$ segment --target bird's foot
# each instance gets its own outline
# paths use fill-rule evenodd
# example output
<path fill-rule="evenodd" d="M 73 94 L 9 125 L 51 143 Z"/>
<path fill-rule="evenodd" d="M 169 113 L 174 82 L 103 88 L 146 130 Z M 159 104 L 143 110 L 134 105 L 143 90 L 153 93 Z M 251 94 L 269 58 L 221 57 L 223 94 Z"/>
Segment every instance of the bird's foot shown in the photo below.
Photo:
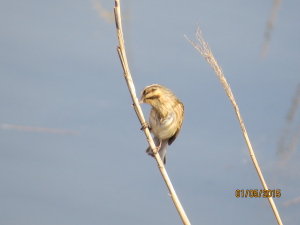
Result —
<path fill-rule="evenodd" d="M 146 128 L 150 129 L 148 130 L 151 131 L 151 127 L 149 125 L 147 121 L 145 121 L 142 125 L 141 129 L 139 130 L 145 130 Z"/>
<path fill-rule="evenodd" d="M 152 150 L 149 145 L 148 149 L 147 147 L 146 153 L 151 156 L 154 157 L 154 154 L 158 153 L 161 147 L 162 143 L 162 141 L 160 141 L 159 145 L 156 147 L 155 148 L 153 152 Z"/>
<path fill-rule="evenodd" d="M 155 152 L 152 154 L 158 153 L 160 149 L 162 144 L 162 139 L 159 144 L 154 150 Z"/>

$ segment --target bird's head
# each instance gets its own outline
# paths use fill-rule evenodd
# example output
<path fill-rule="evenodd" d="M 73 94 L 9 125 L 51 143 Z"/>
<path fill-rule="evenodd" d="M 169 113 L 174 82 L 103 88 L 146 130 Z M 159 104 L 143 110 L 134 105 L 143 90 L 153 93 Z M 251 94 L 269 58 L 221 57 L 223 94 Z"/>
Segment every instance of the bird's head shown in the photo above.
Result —
<path fill-rule="evenodd" d="M 145 103 L 146 103 L 154 107 L 158 107 L 160 104 L 161 98 L 163 94 L 163 89 L 164 87 L 158 84 L 155 84 L 145 87 L 141 93 L 141 97 L 139 101 L 140 104 Z"/>

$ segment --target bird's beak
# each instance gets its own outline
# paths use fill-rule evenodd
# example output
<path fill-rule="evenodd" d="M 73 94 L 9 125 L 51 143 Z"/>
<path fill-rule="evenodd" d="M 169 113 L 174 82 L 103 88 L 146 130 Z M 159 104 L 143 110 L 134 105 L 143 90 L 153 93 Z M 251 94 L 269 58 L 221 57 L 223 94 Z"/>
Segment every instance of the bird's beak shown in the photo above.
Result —
<path fill-rule="evenodd" d="M 142 97 L 139 101 L 139 105 L 140 104 L 144 103 L 144 99 Z"/>

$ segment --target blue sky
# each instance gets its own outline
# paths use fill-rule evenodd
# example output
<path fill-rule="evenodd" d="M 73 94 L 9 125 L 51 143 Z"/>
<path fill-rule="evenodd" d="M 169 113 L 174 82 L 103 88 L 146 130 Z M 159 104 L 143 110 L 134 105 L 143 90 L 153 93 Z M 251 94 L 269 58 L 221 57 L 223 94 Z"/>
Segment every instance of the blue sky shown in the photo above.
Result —
<path fill-rule="evenodd" d="M 110 21 L 115 1 L 90 1 L 86 0 L 46 1 L 13 0 L 0 2 L 0 44 L 1 48 L 0 59 L 0 126 L 0 224 L 73 224 L 182 224 L 154 160 L 146 155 L 147 142 L 134 112 L 116 49 L 118 42 L 114 23 Z M 287 116 L 292 107 L 300 81 L 299 46 L 300 28 L 299 1 L 281 2 L 271 35 L 266 59 L 261 58 L 262 44 L 273 1 L 217 1 L 213 0 L 195 1 L 188 0 L 155 2 L 149 1 L 121 0 L 126 50 L 133 79 L 138 95 L 145 86 L 155 83 L 161 84 L 171 89 L 185 105 L 185 117 L 180 135 L 168 149 L 168 161 L 166 168 L 191 224 L 277 224 L 267 199 L 259 198 L 235 198 L 235 189 L 262 189 L 261 184 L 253 165 L 234 110 L 217 77 L 209 65 L 185 38 L 183 34 L 196 41 L 194 32 L 198 21 L 204 38 L 222 69 L 235 97 L 264 177 L 270 189 L 281 189 L 282 197 L 274 199 L 284 224 L 298 224 L 300 203 L 283 205 L 291 200 L 299 198 L 299 145 L 291 148 L 292 139 L 297 137 L 297 130 L 300 123 L 300 115 L 298 107 L 292 121 L 288 123 Z M 279 154 L 279 142 L 285 139 L 284 154 Z M 151 106 L 142 105 L 146 119 Z"/>

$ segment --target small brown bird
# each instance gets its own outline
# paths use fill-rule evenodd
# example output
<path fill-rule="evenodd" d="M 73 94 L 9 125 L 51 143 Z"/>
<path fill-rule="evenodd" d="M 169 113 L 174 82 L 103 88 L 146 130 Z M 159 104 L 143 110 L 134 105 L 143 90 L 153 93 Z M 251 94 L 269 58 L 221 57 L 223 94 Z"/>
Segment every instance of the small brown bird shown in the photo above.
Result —
<path fill-rule="evenodd" d="M 161 85 L 157 84 L 155 84 L 145 87 L 141 93 L 141 98 L 138 103 L 146 103 L 152 106 L 149 117 L 150 127 L 151 134 L 153 132 L 155 145 L 158 146 L 160 158 L 166 165 L 166 153 L 168 144 L 171 145 L 178 135 L 181 129 L 182 123 L 184 116 L 184 107 L 181 101 L 176 97 L 172 91 Z M 153 152 L 149 145 L 146 151 L 149 155 L 153 156 Z"/>

